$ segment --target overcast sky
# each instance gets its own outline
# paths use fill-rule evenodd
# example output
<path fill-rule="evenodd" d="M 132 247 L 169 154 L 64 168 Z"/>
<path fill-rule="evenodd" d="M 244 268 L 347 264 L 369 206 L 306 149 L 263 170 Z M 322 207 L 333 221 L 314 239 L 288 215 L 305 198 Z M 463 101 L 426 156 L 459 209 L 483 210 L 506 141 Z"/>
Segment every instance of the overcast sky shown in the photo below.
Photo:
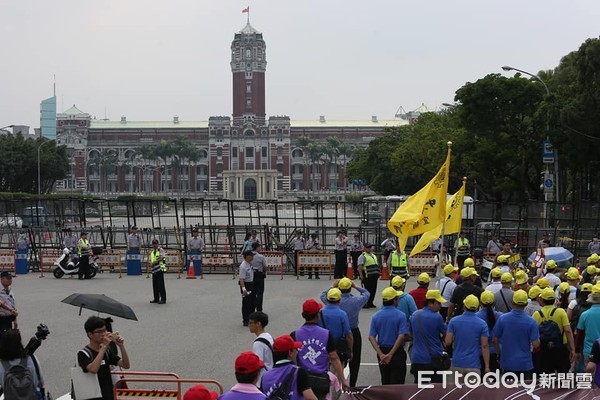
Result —
<path fill-rule="evenodd" d="M 0 0 L 0 50 L 0 127 L 11 123 L 39 127 L 39 101 L 52 95 L 53 76 L 56 75 L 58 110 L 62 111 L 75 104 L 82 110 L 100 118 L 119 119 L 123 114 L 130 120 L 169 120 L 176 114 L 183 120 L 205 120 L 214 115 L 232 115 L 230 46 L 234 33 L 242 29 L 247 21 L 242 9 L 250 5 L 250 23 L 264 35 L 267 47 L 266 103 L 267 115 L 288 115 L 294 119 L 318 119 L 320 114 L 332 119 L 370 119 L 371 114 L 383 119 L 392 119 L 397 109 L 413 110 L 423 103 L 432 111 L 453 100 L 454 92 L 465 83 L 495 72 L 507 64 L 532 72 L 555 67 L 564 55 L 577 49 L 583 41 L 600 34 L 600 0 L 561 1 L 555 0 L 448 0 L 444 1 L 364 0 L 307 0 L 294 2 L 287 0 Z"/>

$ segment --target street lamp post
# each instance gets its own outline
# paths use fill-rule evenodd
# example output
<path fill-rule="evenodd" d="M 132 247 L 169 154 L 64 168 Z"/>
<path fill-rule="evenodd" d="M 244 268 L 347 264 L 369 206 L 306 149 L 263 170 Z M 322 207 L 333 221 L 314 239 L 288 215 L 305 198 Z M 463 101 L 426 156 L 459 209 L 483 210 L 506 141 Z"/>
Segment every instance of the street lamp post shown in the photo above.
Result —
<path fill-rule="evenodd" d="M 545 196 L 545 201 L 544 206 L 545 212 L 544 212 L 546 220 L 548 219 L 547 211 L 546 209 L 548 201 L 552 200 L 558 203 L 559 201 L 559 188 L 558 165 L 556 152 L 553 148 L 553 158 L 555 175 L 553 184 L 555 189 L 551 192 L 548 192 L 544 186 Z M 509 66 L 502 66 L 502 70 L 507 71 L 516 71 L 532 77 L 543 85 L 546 93 L 546 98 L 550 97 L 550 91 L 544 80 L 539 76 L 520 69 Z M 549 137 L 549 116 L 547 112 L 546 121 L 546 142 L 550 144 Z M 543 185 L 546 185 L 546 177 L 549 177 L 550 171 L 547 163 L 544 175 L 544 181 Z M 556 193 L 556 196 L 550 200 L 550 196 Z M 555 217 L 556 215 L 556 209 L 555 211 Z"/>
<path fill-rule="evenodd" d="M 42 142 L 38 145 L 37 152 L 37 181 L 38 191 L 37 189 L 38 196 L 41 195 L 41 160 L 40 155 L 41 147 L 46 144 L 52 142 L 50 141 L 45 141 L 47 142 Z"/>

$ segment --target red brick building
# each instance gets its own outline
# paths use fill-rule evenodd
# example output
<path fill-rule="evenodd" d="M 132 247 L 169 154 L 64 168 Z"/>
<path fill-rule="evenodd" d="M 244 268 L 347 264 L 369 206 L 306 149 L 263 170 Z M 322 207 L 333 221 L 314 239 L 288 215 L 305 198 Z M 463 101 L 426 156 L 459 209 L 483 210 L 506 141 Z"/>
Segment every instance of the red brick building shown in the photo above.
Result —
<path fill-rule="evenodd" d="M 214 116 L 205 121 L 180 121 L 177 116 L 170 121 L 129 121 L 123 116 L 120 121 L 98 120 L 74 106 L 57 115 L 57 143 L 66 145 L 71 156 L 72 164 L 70 177 L 58 183 L 57 191 L 79 190 L 90 193 L 118 194 L 123 193 L 161 193 L 194 197 L 208 194 L 233 199 L 275 199 L 280 192 L 346 188 L 344 168 L 350 157 L 341 155 L 334 160 L 316 157 L 298 144 L 298 139 L 304 135 L 316 142 L 322 142 L 333 136 L 338 138 L 342 143 L 363 146 L 384 132 L 385 127 L 406 124 L 405 120 L 380 121 L 374 115 L 370 120 L 356 121 L 329 121 L 322 117 L 316 121 L 291 121 L 288 116 L 266 116 L 265 101 L 266 45 L 262 35 L 248 23 L 241 31 L 235 34 L 231 47 L 231 66 L 233 82 L 233 116 Z M 143 146 L 172 140 L 182 135 L 190 137 L 201 155 L 198 161 L 173 166 L 169 161 L 146 160 L 141 153 Z"/>

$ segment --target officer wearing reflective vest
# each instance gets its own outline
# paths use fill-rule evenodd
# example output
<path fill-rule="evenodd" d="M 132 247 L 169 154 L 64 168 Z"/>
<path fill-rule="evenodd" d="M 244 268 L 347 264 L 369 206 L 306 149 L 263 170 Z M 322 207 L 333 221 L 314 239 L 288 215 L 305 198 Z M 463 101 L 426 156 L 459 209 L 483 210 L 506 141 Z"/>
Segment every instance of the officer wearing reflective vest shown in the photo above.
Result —
<path fill-rule="evenodd" d="M 399 276 L 405 279 L 408 279 L 409 273 L 409 269 L 408 258 L 407 254 L 398 247 L 395 251 L 391 253 L 389 259 L 388 264 L 390 268 L 390 281 L 395 276 Z"/>
<path fill-rule="evenodd" d="M 85 278 L 89 275 L 89 260 L 90 244 L 86 232 L 81 232 L 77 247 L 79 259 L 78 270 L 78 278 L 81 280 Z"/>
<path fill-rule="evenodd" d="M 376 307 L 373 302 L 377 288 L 377 282 L 381 273 L 381 269 L 377 257 L 373 252 L 374 245 L 368 242 L 365 246 L 365 250 L 359 257 L 358 262 L 360 278 L 364 288 L 370 292 L 369 300 L 363 308 L 374 308 Z"/>
<path fill-rule="evenodd" d="M 153 299 L 150 303 L 166 304 L 166 291 L 164 279 L 164 273 L 167 272 L 167 267 L 165 261 L 164 251 L 159 246 L 159 242 L 155 238 L 152 242 L 153 249 L 150 254 L 151 269 L 152 275 L 153 295 Z"/>

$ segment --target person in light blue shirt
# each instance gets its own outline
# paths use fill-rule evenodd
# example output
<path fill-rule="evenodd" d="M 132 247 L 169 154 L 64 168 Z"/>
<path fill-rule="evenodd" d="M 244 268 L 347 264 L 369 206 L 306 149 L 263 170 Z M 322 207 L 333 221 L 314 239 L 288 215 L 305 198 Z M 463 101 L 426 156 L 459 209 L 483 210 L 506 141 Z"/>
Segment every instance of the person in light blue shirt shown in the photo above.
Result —
<path fill-rule="evenodd" d="M 577 326 L 577 337 L 579 338 L 583 337 L 583 355 L 589 357 L 591 353 L 593 344 L 596 339 L 600 338 L 600 284 L 595 284 L 592 289 L 592 293 L 588 296 L 587 303 L 592 304 L 591 308 L 581 314 Z M 578 344 L 577 349 L 580 350 L 581 346 L 581 339 L 577 339 Z"/>
<path fill-rule="evenodd" d="M 447 328 L 443 318 L 439 313 L 442 305 L 446 300 L 441 295 L 439 290 L 428 290 L 425 297 L 425 304 L 424 308 L 414 313 L 410 319 L 409 329 L 412 334 L 413 342 L 411 357 L 411 372 L 414 376 L 414 383 L 418 382 L 419 371 L 430 371 L 434 373 L 430 380 L 435 383 L 442 383 L 442 377 L 433 366 L 431 356 L 441 356 L 444 352 L 443 344 L 441 338 L 446 334 Z"/>
<path fill-rule="evenodd" d="M 500 355 L 500 366 L 503 373 L 511 372 L 523 375 L 525 379 L 531 379 L 532 376 L 533 366 L 531 347 L 537 348 L 540 344 L 539 335 L 539 328 L 535 320 L 523 311 L 528 302 L 528 296 L 526 292 L 522 290 L 517 290 L 513 296 L 514 307 L 511 311 L 500 316 L 497 320 L 494 329 L 493 337 L 494 345 Z"/>
<path fill-rule="evenodd" d="M 479 358 L 483 357 L 485 373 L 489 372 L 489 352 L 488 339 L 489 333 L 487 325 L 484 321 L 477 317 L 475 313 L 479 307 L 479 301 L 475 295 L 469 295 L 463 300 L 464 312 L 450 321 L 445 339 L 446 348 L 454 345 L 452 361 L 452 370 L 464 373 L 465 374 L 471 372 L 479 373 L 482 366 Z"/>
<path fill-rule="evenodd" d="M 395 384 L 405 384 L 407 354 L 403 349 L 404 337 L 408 332 L 405 314 L 397 309 L 398 293 L 393 287 L 387 287 L 382 291 L 383 307 L 373 315 L 371 322 L 369 336 L 369 340 L 377 354 L 382 385 Z"/>
<path fill-rule="evenodd" d="M 352 359 L 353 338 L 349 322 L 347 313 L 339 307 L 342 294 L 338 288 L 331 288 L 327 294 L 327 299 L 328 303 L 321 311 L 321 316 L 319 320 L 319 325 L 329 331 L 336 343 L 336 351 L 344 368 L 351 357 Z"/>
<path fill-rule="evenodd" d="M 391 281 L 391 285 L 395 290 L 399 292 L 397 308 L 404 313 L 408 321 L 413 313 L 417 311 L 417 307 L 415 302 L 413 298 L 410 294 L 403 292 L 405 288 L 406 281 L 407 280 L 399 276 L 395 276 Z"/>
<path fill-rule="evenodd" d="M 356 285 L 353 281 L 348 278 L 343 278 L 334 281 L 332 287 L 336 287 L 340 289 L 342 296 L 339 307 L 347 313 L 353 338 L 352 357 L 349 362 L 350 376 L 349 381 L 350 387 L 355 387 L 357 382 L 361 359 L 362 347 L 362 336 L 359 327 L 359 315 L 360 311 L 368 301 L 370 295 L 369 291 Z M 327 304 L 327 297 L 328 289 L 322 292 L 320 299 L 325 304 Z M 359 293 L 357 297 L 351 293 L 352 289 L 356 289 Z"/>

